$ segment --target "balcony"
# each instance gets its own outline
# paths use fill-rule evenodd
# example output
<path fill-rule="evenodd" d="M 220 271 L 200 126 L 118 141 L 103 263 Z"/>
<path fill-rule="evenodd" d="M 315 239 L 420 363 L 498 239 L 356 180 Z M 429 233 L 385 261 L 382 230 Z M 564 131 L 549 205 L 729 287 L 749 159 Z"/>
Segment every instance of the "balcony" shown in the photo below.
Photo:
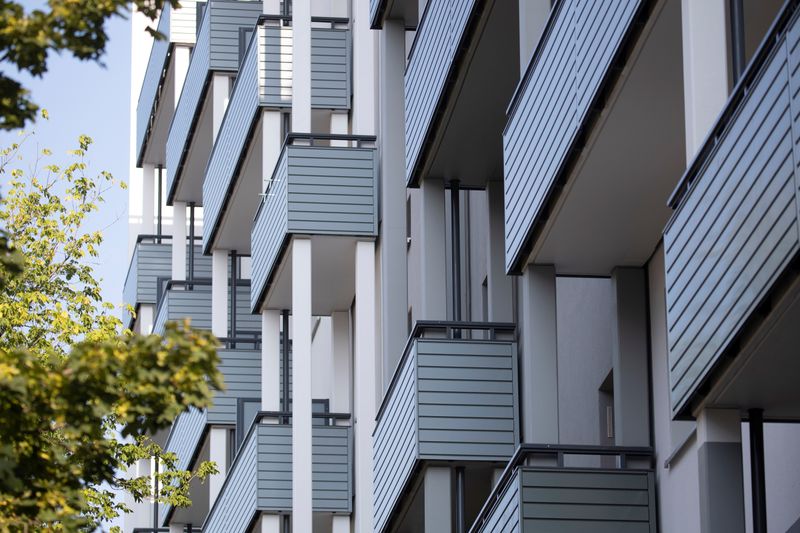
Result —
<path fill-rule="evenodd" d="M 354 249 L 357 238 L 371 238 L 377 235 L 377 160 L 373 137 L 289 134 L 283 148 L 274 172 L 256 214 L 251 236 L 252 272 L 252 310 L 257 313 L 264 306 L 277 309 L 290 308 L 290 268 L 280 267 L 289 255 L 285 253 L 294 234 L 311 235 L 314 243 L 312 254 L 312 275 L 344 281 L 329 289 L 325 298 L 315 298 L 315 314 L 329 314 L 331 308 L 346 308 L 351 304 L 354 287 L 352 276 L 355 253 L 343 253 L 348 246 Z M 320 277 L 315 282 L 324 283 Z"/>
<path fill-rule="evenodd" d="M 407 185 L 415 188 L 427 175 L 447 181 L 458 180 L 464 188 L 483 188 L 488 180 L 501 176 L 502 162 L 501 132 L 505 123 L 505 111 L 518 80 L 518 64 L 519 50 L 516 38 L 511 38 L 509 32 L 516 32 L 519 23 L 516 3 L 498 0 L 428 0 L 410 52 L 404 80 L 405 100 L 405 148 Z"/>
<path fill-rule="evenodd" d="M 207 278 L 190 280 L 168 280 L 163 283 L 163 288 L 160 292 L 159 302 L 152 333 L 160 335 L 164 334 L 166 322 L 189 319 L 193 328 L 198 329 L 211 330 L 211 281 Z M 249 312 L 250 285 L 249 280 L 237 280 L 236 295 L 236 337 L 250 336 L 254 333 L 261 331 L 261 321 L 260 317 Z M 228 319 L 230 332 L 231 313 Z"/>
<path fill-rule="evenodd" d="M 503 531 L 517 531 L 521 533 L 531 533 L 554 530 L 565 531 L 654 532 L 658 527 L 656 508 L 655 475 L 650 465 L 650 449 L 624 448 L 605 448 L 590 446 L 539 446 L 523 444 L 517 451 L 471 529 L 471 533 Z M 542 467 L 530 465 L 529 460 L 535 460 L 539 464 L 549 460 L 552 466 Z M 610 468 L 600 463 L 609 463 L 608 459 L 614 459 L 615 466 Z"/>
<path fill-rule="evenodd" d="M 147 163 L 156 165 L 165 163 L 164 147 L 175 104 L 176 82 L 176 72 L 175 66 L 172 62 L 172 55 L 175 46 L 191 47 L 195 42 L 196 6 L 194 0 L 183 1 L 180 9 L 174 10 L 169 3 L 165 5 L 156 30 L 166 37 L 162 40 L 154 40 L 145 73 L 137 104 L 136 143 L 137 167 Z"/>
<path fill-rule="evenodd" d="M 260 340 L 256 334 L 236 339 L 224 339 L 223 346 L 219 351 L 220 363 L 219 370 L 223 375 L 226 389 L 215 393 L 212 406 L 205 410 L 192 409 L 178 416 L 173 425 L 166 442 L 165 450 L 176 453 L 179 461 L 178 469 L 191 469 L 202 453 L 202 446 L 209 426 L 240 426 L 243 413 L 242 402 L 261 402 L 261 359 Z M 203 505 L 203 499 L 208 497 L 202 487 L 192 487 L 193 509 L 174 509 L 169 506 L 162 506 L 159 516 L 160 524 L 166 524 L 173 513 L 199 513 L 202 517 L 194 522 L 202 522 L 207 504 Z M 194 501 L 196 495 L 198 500 Z"/>
<path fill-rule="evenodd" d="M 256 418 L 230 469 L 221 491 L 202 528 L 203 532 L 245 533 L 260 512 L 290 514 L 292 507 L 292 425 L 286 421 L 290 413 L 260 413 Z M 349 415 L 326 413 L 319 416 L 312 429 L 312 487 L 313 509 L 315 513 L 350 513 L 352 509 L 353 487 L 352 483 L 353 463 L 352 427 L 343 424 L 349 421 Z"/>
<path fill-rule="evenodd" d="M 554 4 L 544 32 L 509 106 L 508 121 L 503 134 L 506 270 L 519 274 L 527 263 L 554 264 L 559 274 L 608 276 L 615 266 L 640 266 L 648 261 L 671 214 L 664 203 L 685 168 L 685 144 L 681 10 L 679 3 L 630 0 L 615 2 L 586 2 L 566 0 Z"/>
<path fill-rule="evenodd" d="M 214 133 L 213 129 L 214 115 L 221 115 L 224 110 L 214 109 L 214 90 L 212 82 L 215 73 L 225 74 L 227 78 L 224 83 L 229 84 L 231 79 L 238 71 L 243 38 L 242 33 L 254 28 L 263 8 L 261 1 L 211 0 L 205 8 L 183 87 L 171 125 L 166 143 L 167 189 L 167 201 L 170 205 L 175 201 L 202 203 L 202 183 L 208 158 L 212 148 Z M 228 89 L 226 85 L 222 90 L 226 100 Z"/>
<path fill-rule="evenodd" d="M 416 474 L 425 464 L 446 463 L 506 463 L 512 456 L 519 441 L 517 386 L 517 359 L 513 325 L 440 322 L 417 322 L 378 412 L 374 434 L 373 466 L 374 470 L 374 523 L 376 531 L 387 531 L 397 508 L 407 499 Z"/>
<path fill-rule="evenodd" d="M 262 109 L 290 108 L 292 97 L 292 31 L 290 17 L 262 16 L 244 57 L 222 125 L 209 160 L 203 185 L 204 225 L 204 249 L 208 252 L 214 247 L 236 250 L 246 254 L 250 253 L 250 237 L 240 229 L 250 226 L 259 204 L 265 176 L 272 172 L 263 170 L 263 147 L 265 142 L 276 142 L 263 130 Z M 320 110 L 349 109 L 351 97 L 351 38 L 347 19 L 315 17 L 311 35 L 311 107 Z"/>
<path fill-rule="evenodd" d="M 384 19 L 397 19 L 402 20 L 406 29 L 413 29 L 417 27 L 418 13 L 418 0 L 370 0 L 370 25 L 371 29 L 382 29 Z"/>
<path fill-rule="evenodd" d="M 800 249 L 798 150 L 800 135 L 798 88 L 800 55 L 800 23 L 796 3 L 788 3 L 782 10 L 735 90 L 718 121 L 669 202 L 676 210 L 664 233 L 669 361 L 672 409 L 675 416 L 690 417 L 699 407 L 762 408 L 766 419 L 800 419 L 800 395 L 796 394 L 800 367 L 796 349 L 800 344 L 800 278 L 798 274 L 798 253 Z"/>

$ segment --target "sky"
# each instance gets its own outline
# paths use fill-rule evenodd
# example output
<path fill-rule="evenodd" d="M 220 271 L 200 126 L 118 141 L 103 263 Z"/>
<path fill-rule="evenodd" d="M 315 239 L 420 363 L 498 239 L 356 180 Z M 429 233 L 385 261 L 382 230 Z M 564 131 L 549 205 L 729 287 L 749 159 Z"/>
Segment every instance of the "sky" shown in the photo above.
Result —
<path fill-rule="evenodd" d="M 38 148 L 49 148 L 53 151 L 52 163 L 63 163 L 69 161 L 67 151 L 77 147 L 77 139 L 80 134 L 87 134 L 95 140 L 88 153 L 89 175 L 95 175 L 104 170 L 111 172 L 116 179 L 128 182 L 129 159 L 130 85 L 130 21 L 118 17 L 106 24 L 110 38 L 103 61 L 105 67 L 93 62 L 81 62 L 67 54 L 49 56 L 49 71 L 39 80 L 21 75 L 17 77 L 31 92 L 34 101 L 49 112 L 49 121 L 39 119 L 35 124 L 26 126 L 26 130 L 36 130 L 36 135 L 24 153 L 29 161 Z M 100 262 L 95 268 L 96 277 L 100 278 L 104 299 L 116 305 L 122 304 L 122 289 L 128 269 L 127 242 L 127 191 L 116 189 L 104 195 L 106 201 L 87 223 L 88 229 L 104 229 L 104 241 L 100 251 Z M 0 146 L 5 147 L 19 139 L 19 132 L 0 132 Z M 15 77 L 6 65 L 0 65 L 0 69 Z M 0 195 L 6 186 L 4 177 L 0 184 Z M 28 8 L 41 2 L 24 2 Z"/>

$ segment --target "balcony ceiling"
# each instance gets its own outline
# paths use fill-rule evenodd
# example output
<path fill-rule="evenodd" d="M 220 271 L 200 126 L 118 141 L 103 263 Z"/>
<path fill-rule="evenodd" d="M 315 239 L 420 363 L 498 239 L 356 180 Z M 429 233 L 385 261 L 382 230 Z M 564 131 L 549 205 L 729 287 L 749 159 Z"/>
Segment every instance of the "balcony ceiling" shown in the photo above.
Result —
<path fill-rule="evenodd" d="M 590 132 L 587 144 L 562 189 L 556 192 L 551 211 L 529 257 L 531 263 L 554 264 L 559 274 L 608 275 L 615 266 L 642 266 L 653 252 L 672 211 L 666 206 L 668 197 L 685 170 L 685 146 L 680 2 L 662 2 L 656 6 L 611 94 L 608 103 Z"/>
<path fill-rule="evenodd" d="M 147 141 L 143 159 L 143 163 L 150 164 L 157 166 L 166 164 L 166 143 L 175 107 L 175 69 L 172 61 L 169 57 L 165 79 L 155 111 L 155 120 Z"/>
<path fill-rule="evenodd" d="M 259 120 L 252 139 L 246 148 L 247 152 L 238 176 L 235 180 L 234 188 L 220 220 L 218 231 L 213 246 L 219 249 L 235 250 L 241 254 L 249 255 L 251 248 L 251 231 L 255 215 L 261 201 L 261 194 L 263 190 L 263 181 L 262 166 L 263 151 L 262 122 Z"/>
<path fill-rule="evenodd" d="M 464 187 L 484 187 L 488 180 L 501 178 L 503 174 L 502 133 L 506 123 L 506 110 L 515 89 L 519 76 L 519 55 L 518 32 L 509 30 L 517 26 L 517 3 L 504 0 L 493 1 L 483 14 L 465 62 L 455 84 L 453 103 L 445 112 L 439 131 L 434 135 L 429 169 L 421 175 L 449 180 L 458 179 Z"/>
<path fill-rule="evenodd" d="M 205 97 L 200 104 L 200 109 L 195 111 L 200 115 L 195 127 L 194 133 L 189 140 L 189 148 L 183 163 L 183 167 L 177 187 L 174 201 L 189 202 L 194 202 L 198 205 L 202 205 L 202 188 L 206 167 L 212 148 L 212 114 L 213 87 L 209 86 Z"/>
<path fill-rule="evenodd" d="M 755 330 L 736 357 L 731 365 L 720 377 L 705 399 L 704 404 L 710 407 L 737 408 L 763 408 L 765 418 L 776 420 L 800 420 L 800 399 L 797 394 L 800 371 L 800 358 L 797 353 L 800 342 L 800 285 L 800 276 L 795 276 L 794 283 L 783 292 L 762 324 Z"/>
<path fill-rule="evenodd" d="M 315 235 L 311 237 L 312 247 L 312 314 L 316 316 L 327 316 L 336 311 L 349 310 L 353 302 L 355 289 L 355 249 L 356 237 Z M 263 305 L 263 309 L 291 309 L 292 279 L 291 265 L 292 261 L 291 243 L 283 255 Z"/>

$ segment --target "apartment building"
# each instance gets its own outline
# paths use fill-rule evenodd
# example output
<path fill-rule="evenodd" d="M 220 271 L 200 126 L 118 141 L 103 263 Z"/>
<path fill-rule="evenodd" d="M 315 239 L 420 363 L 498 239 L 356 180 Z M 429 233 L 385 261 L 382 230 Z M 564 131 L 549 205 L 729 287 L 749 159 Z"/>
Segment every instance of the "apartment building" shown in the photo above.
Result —
<path fill-rule="evenodd" d="M 133 331 L 159 333 L 167 321 L 187 318 L 218 336 L 226 386 L 208 410 L 181 413 L 169 431 L 153 437 L 190 469 L 203 460 L 215 460 L 221 473 L 192 486 L 190 508 L 171 508 L 142 501 L 126 519 L 126 531 L 280 532 L 800 532 L 800 253 L 800 2 L 795 0 L 183 0 L 181 9 L 166 9 L 157 24 L 166 39 L 150 43 L 139 18 L 132 21 L 131 258 L 124 299 L 138 311 L 124 320 Z M 142 461 L 137 473 L 151 473 L 158 464 Z"/>

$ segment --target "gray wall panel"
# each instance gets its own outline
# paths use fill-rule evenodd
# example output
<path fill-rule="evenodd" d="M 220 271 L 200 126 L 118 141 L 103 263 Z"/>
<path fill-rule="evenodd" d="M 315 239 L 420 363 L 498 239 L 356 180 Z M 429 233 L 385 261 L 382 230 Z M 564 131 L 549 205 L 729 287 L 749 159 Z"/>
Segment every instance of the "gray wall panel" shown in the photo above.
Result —
<path fill-rule="evenodd" d="M 225 391 L 215 393 L 212 406 L 208 410 L 208 423 L 215 424 L 235 425 L 237 421 L 237 411 L 238 399 L 259 399 L 261 395 L 261 350 L 220 349 L 219 354 L 221 361 L 219 368 L 224 377 Z"/>
<path fill-rule="evenodd" d="M 590 104 L 598 92 L 612 59 L 629 29 L 641 0 L 626 0 L 618 2 L 581 2 L 577 0 L 565 0 L 552 12 L 549 32 L 543 38 L 541 52 L 532 58 L 533 64 L 521 84 L 504 135 L 505 210 L 506 222 L 506 268 L 512 270 L 523 258 L 525 240 L 542 209 L 560 170 L 571 150 L 580 126 L 588 115 Z"/>
<path fill-rule="evenodd" d="M 739 107 L 717 145 L 707 157 L 692 186 L 670 222 L 664 234 L 671 397 L 674 412 L 682 409 L 774 282 L 800 248 L 797 205 L 797 172 L 792 150 L 800 138 L 792 118 L 800 107 L 791 99 L 789 67 L 789 48 L 783 40 L 763 67 L 758 79 Z M 795 18 L 790 27 L 790 39 L 797 39 L 798 24 Z M 797 62 L 800 52 L 793 46 L 791 61 Z"/>
<path fill-rule="evenodd" d="M 210 40 L 211 45 L 210 50 L 209 66 L 211 70 L 236 72 L 239 67 L 239 29 L 246 27 L 255 27 L 258 18 L 261 14 L 263 9 L 263 2 L 256 0 L 245 1 L 241 0 L 230 1 L 220 0 L 213 0 L 210 4 L 211 25 Z"/>
<path fill-rule="evenodd" d="M 424 15 L 418 27 L 405 75 L 405 134 L 406 156 L 406 176 L 409 180 L 417 164 L 420 152 L 429 134 L 430 124 L 445 88 L 445 83 L 461 38 L 475 4 L 475 0 L 428 0 Z"/>

